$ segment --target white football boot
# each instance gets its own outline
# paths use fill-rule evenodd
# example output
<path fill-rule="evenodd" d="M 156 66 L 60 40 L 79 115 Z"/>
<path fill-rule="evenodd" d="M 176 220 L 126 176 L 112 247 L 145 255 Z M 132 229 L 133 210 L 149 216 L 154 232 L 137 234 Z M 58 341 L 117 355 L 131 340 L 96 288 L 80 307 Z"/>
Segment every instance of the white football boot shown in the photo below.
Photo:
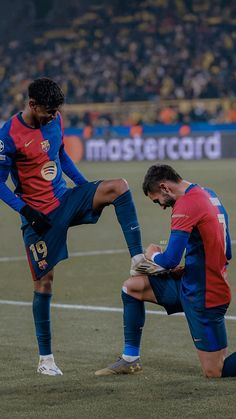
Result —
<path fill-rule="evenodd" d="M 144 254 L 139 254 L 132 257 L 131 262 L 130 276 L 145 275 L 155 275 L 166 272 L 167 270 L 153 262 L 145 258 Z"/>
<path fill-rule="evenodd" d="M 59 375 L 63 375 L 62 371 L 55 365 L 53 354 L 45 356 L 40 356 L 37 372 L 38 373 L 45 375 L 55 376 Z"/>

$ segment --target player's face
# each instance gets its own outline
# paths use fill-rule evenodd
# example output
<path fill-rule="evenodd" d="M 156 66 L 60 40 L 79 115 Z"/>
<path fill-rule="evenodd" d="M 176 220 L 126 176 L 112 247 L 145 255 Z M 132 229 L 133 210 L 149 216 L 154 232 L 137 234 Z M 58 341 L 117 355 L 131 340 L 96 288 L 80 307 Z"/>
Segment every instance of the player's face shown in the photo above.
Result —
<path fill-rule="evenodd" d="M 155 203 L 159 204 L 164 210 L 169 207 L 173 207 L 176 201 L 174 198 L 173 193 L 172 195 L 171 191 L 167 191 L 159 189 L 158 191 L 151 193 L 150 191 L 148 194 L 149 198 Z"/>
<path fill-rule="evenodd" d="M 44 106 L 35 104 L 32 108 L 33 117 L 34 117 L 36 124 L 41 125 L 45 125 L 52 121 L 52 120 L 56 118 L 58 110 L 58 108 L 47 108 Z"/>

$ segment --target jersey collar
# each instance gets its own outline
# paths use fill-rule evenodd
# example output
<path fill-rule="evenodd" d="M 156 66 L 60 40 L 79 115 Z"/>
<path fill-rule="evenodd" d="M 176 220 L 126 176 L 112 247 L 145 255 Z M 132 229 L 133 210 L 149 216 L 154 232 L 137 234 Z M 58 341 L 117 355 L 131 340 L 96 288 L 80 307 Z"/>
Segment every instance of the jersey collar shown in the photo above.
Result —
<path fill-rule="evenodd" d="M 192 183 L 192 185 L 191 183 L 185 191 L 185 195 L 187 193 L 195 187 L 199 185 L 197 184 Z"/>

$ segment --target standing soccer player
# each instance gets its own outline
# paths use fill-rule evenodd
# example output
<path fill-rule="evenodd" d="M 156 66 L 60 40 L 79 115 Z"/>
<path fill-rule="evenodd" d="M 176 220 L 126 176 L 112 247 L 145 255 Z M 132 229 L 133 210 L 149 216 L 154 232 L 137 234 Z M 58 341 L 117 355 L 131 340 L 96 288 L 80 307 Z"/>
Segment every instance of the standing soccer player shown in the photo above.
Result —
<path fill-rule="evenodd" d="M 158 203 L 163 208 L 172 207 L 171 224 L 171 232 L 167 248 L 162 254 L 160 246 L 150 244 L 145 253 L 146 258 L 153 262 L 153 267 L 145 267 L 145 263 L 140 262 L 140 267 L 135 267 L 142 275 L 130 278 L 125 282 L 122 291 L 122 296 L 124 307 L 124 329 L 125 341 L 123 355 L 118 361 L 95 373 L 98 376 L 124 373 L 129 374 L 141 371 L 142 367 L 140 361 L 140 347 L 141 335 L 145 320 L 144 301 L 152 302 L 163 306 L 169 314 L 184 311 L 193 341 L 199 357 L 202 369 L 206 377 L 223 377 L 236 376 L 236 352 L 226 358 L 227 340 L 224 317 L 231 299 L 230 289 L 227 280 L 227 268 L 228 262 L 231 258 L 231 244 L 228 226 L 228 217 L 225 209 L 216 194 L 211 190 L 186 181 L 171 167 L 167 165 L 153 165 L 148 171 L 144 179 L 143 188 L 144 192 L 154 203 Z M 184 271 L 179 269 L 180 278 L 176 278 L 173 273 L 159 275 L 162 269 L 170 270 L 178 266 L 186 249 Z"/>
<path fill-rule="evenodd" d="M 64 102 L 64 94 L 58 85 L 53 81 L 47 78 L 39 78 L 30 84 L 28 90 L 29 99 L 25 110 L 12 117 L 0 130 L 0 198 L 12 208 L 21 214 L 23 235 L 28 259 L 34 281 L 33 313 L 40 357 L 38 369 L 39 373 L 50 375 L 62 375 L 61 371 L 55 364 L 51 346 L 50 315 L 50 303 L 52 294 L 53 268 L 60 261 L 68 257 L 66 241 L 68 228 L 72 226 L 97 222 L 104 207 L 110 204 L 114 205 L 117 218 L 121 226 L 131 257 L 131 275 L 135 273 L 135 266 L 139 260 L 143 258 L 141 242 L 141 236 L 135 208 L 127 182 L 123 179 L 108 180 L 89 182 L 79 171 L 64 150 L 62 120 L 58 110 Z M 62 176 L 63 172 L 76 184 L 75 188 L 68 188 Z M 14 194 L 5 183 L 8 177 L 10 173 L 15 186 Z"/>

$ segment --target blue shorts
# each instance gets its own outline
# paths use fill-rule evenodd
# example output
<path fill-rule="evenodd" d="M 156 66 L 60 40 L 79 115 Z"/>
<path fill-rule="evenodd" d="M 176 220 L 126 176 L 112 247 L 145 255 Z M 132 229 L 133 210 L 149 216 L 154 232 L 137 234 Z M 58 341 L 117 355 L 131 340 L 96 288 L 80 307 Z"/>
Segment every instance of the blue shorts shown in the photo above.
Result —
<path fill-rule="evenodd" d="M 25 244 L 28 260 L 32 274 L 34 280 L 38 280 L 46 274 L 61 260 L 68 258 L 67 241 L 67 232 L 69 227 L 82 224 L 95 224 L 98 220 L 102 211 L 98 212 L 94 212 L 92 208 L 93 200 L 94 195 L 101 181 L 96 181 L 83 184 L 81 186 L 68 189 L 61 199 L 60 206 L 48 214 L 52 227 L 44 234 L 40 236 L 36 233 L 28 223 L 22 227 L 23 233 L 23 237 Z"/>
<path fill-rule="evenodd" d="M 227 347 L 227 336 L 224 317 L 228 308 L 228 304 L 223 305 L 210 308 L 197 308 L 186 299 L 181 297 L 181 279 L 176 279 L 169 275 L 165 278 L 154 276 L 149 276 L 149 281 L 158 303 L 165 308 L 168 314 L 171 314 L 179 312 L 184 312 L 186 317 L 194 344 L 197 349 L 208 352 L 214 352 Z"/>

